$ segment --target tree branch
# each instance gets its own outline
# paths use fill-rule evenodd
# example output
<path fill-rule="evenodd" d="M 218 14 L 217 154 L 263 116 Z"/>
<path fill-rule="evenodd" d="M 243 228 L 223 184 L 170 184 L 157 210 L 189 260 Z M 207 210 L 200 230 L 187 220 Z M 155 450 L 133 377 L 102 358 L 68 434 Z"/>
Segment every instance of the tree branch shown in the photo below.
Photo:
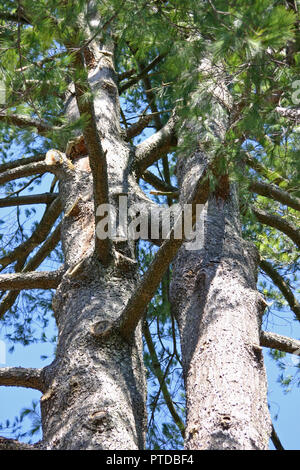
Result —
<path fill-rule="evenodd" d="M 0 19 L 6 21 L 12 22 L 25 24 L 27 25 L 31 24 L 24 14 L 21 14 L 21 15 L 17 13 L 13 14 L 8 12 L 0 11 Z"/>
<path fill-rule="evenodd" d="M 128 141 L 140 134 L 149 124 L 153 118 L 153 114 L 147 114 L 145 115 L 140 117 L 140 119 L 135 123 L 126 129 L 126 141 Z"/>
<path fill-rule="evenodd" d="M 128 339 L 130 338 L 143 314 L 144 311 L 154 294 L 165 272 L 178 250 L 185 240 L 183 236 L 179 239 L 175 237 L 175 232 L 176 222 L 175 222 L 167 238 L 160 247 L 133 295 L 129 300 L 118 321 L 121 335 Z M 192 204 L 193 209 L 192 220 L 194 226 L 196 213 L 195 208 L 196 204 L 205 204 L 209 196 L 209 183 L 208 172 L 214 162 L 215 156 L 212 162 L 205 167 L 201 176 L 192 191 L 186 202 L 188 204 Z"/>
<path fill-rule="evenodd" d="M 152 89 L 151 81 L 148 74 L 143 76 L 143 81 L 146 98 L 147 100 L 153 115 L 154 115 L 154 121 L 157 132 L 162 128 L 162 123 L 160 115 L 156 102 L 156 96 Z M 167 153 L 163 153 L 162 156 L 163 176 L 167 184 L 171 184 L 169 164 Z M 168 204 L 172 206 L 172 198 L 168 197 Z M 144 68 L 140 63 L 138 68 Z"/>
<path fill-rule="evenodd" d="M 275 108 L 275 111 L 282 116 L 293 121 L 297 122 L 299 121 L 300 123 L 300 109 L 298 108 L 291 109 L 278 106 L 278 107 Z"/>
<path fill-rule="evenodd" d="M 136 147 L 136 157 L 135 168 L 139 176 L 141 174 L 150 166 L 162 156 L 162 154 L 167 153 L 170 149 L 172 145 L 175 146 L 176 144 L 176 137 L 175 133 L 176 119 L 173 115 L 171 117 L 165 126 L 153 135 L 146 139 Z"/>
<path fill-rule="evenodd" d="M 61 128 L 56 126 L 49 125 L 47 122 L 29 117 L 30 116 L 22 115 L 10 114 L 0 110 L 0 122 L 3 121 L 9 124 L 11 124 L 21 128 L 33 128 L 37 129 L 38 134 L 43 135 L 47 134 L 47 133 L 61 130 Z"/>
<path fill-rule="evenodd" d="M 300 198 L 293 196 L 287 192 L 271 184 L 266 183 L 258 181 L 252 181 L 250 184 L 249 189 L 258 194 L 272 199 L 290 207 L 296 210 L 300 211 Z"/>
<path fill-rule="evenodd" d="M 298 320 L 300 321 L 300 303 L 298 302 L 289 286 L 282 277 L 272 265 L 271 263 L 266 260 L 261 258 L 260 261 L 260 266 L 265 273 L 270 277 L 275 285 L 276 285 L 283 295 L 288 303 L 291 309 L 295 314 Z"/>
<path fill-rule="evenodd" d="M 160 113 L 156 104 L 156 96 L 152 88 L 151 81 L 148 74 L 148 68 L 142 63 L 138 61 L 138 66 L 141 74 L 143 74 L 142 79 L 144 88 L 145 96 L 152 113 L 156 131 L 160 131 L 162 128 L 162 122 L 160 117 Z M 163 151 L 161 156 L 158 157 L 162 158 L 163 172 L 165 182 L 170 185 L 171 183 L 169 165 L 167 153 Z M 168 195 L 168 202 L 169 206 L 172 205 L 172 198 Z M 129 46 L 133 54 L 136 55 L 136 50 Z M 176 139 L 174 139 L 174 145 L 177 145 Z"/>
<path fill-rule="evenodd" d="M 7 207 L 17 206 L 21 205 L 40 204 L 49 204 L 53 202 L 58 196 L 58 194 L 56 193 L 44 193 L 42 194 L 28 195 L 15 197 L 11 198 L 12 197 L 6 198 L 0 198 L 0 208 Z"/>
<path fill-rule="evenodd" d="M 273 444 L 277 451 L 278 450 L 285 450 L 281 443 L 281 442 L 275 430 L 273 423 L 272 424 L 272 428 L 271 439 Z"/>
<path fill-rule="evenodd" d="M 60 241 L 61 233 L 62 222 L 60 222 L 55 229 L 41 246 L 32 258 L 31 258 L 21 272 L 26 272 L 35 270 L 49 255 Z"/>
<path fill-rule="evenodd" d="M 278 173 L 274 171 L 270 170 L 257 160 L 248 152 L 246 152 L 245 155 L 245 160 L 248 166 L 253 169 L 262 176 L 269 180 L 272 184 L 281 185 L 279 184 L 283 183 L 288 186 L 288 181 L 285 179 Z"/>
<path fill-rule="evenodd" d="M 267 212 L 257 207 L 252 206 L 252 210 L 258 221 L 263 224 L 273 227 L 287 235 L 298 247 L 300 250 L 300 231 L 290 222 L 279 216 L 267 213 Z"/>
<path fill-rule="evenodd" d="M 142 69 L 139 74 L 138 74 L 119 88 L 119 93 L 120 95 L 129 88 L 134 85 L 141 79 L 146 76 L 148 72 L 154 68 L 158 63 L 162 61 L 166 54 L 161 54 L 157 56 L 156 56 L 154 60 L 150 62 L 147 66 Z"/>
<path fill-rule="evenodd" d="M 260 345 L 266 347 L 288 353 L 293 354 L 300 356 L 300 341 L 284 336 L 274 333 L 267 332 L 265 331 L 261 331 L 260 338 Z"/>
<path fill-rule="evenodd" d="M 31 236 L 31 237 L 17 247 L 10 253 L 0 258 L 0 263 L 3 267 L 8 265 L 20 257 L 25 255 L 29 253 L 36 247 L 46 239 L 52 228 L 55 222 L 59 216 L 62 210 L 61 205 L 61 201 L 59 197 L 56 197 L 54 201 L 51 204 L 46 210 L 43 216 L 36 229 Z"/>
<path fill-rule="evenodd" d="M 86 93 L 90 93 L 90 87 L 87 77 L 80 84 L 75 81 L 75 91 L 78 109 L 81 116 L 88 116 L 88 123 L 84 128 L 83 133 L 89 156 L 89 160 L 93 177 L 94 197 L 95 213 L 98 206 L 109 203 L 109 197 L 106 154 L 103 149 L 97 127 L 93 99 L 85 97 Z M 96 236 L 95 241 L 95 248 L 100 260 L 104 265 L 108 265 L 112 257 L 112 246 L 109 238 L 102 240 Z M 79 52 L 76 54 L 75 65 L 78 71 L 86 73 L 83 54 Z"/>
<path fill-rule="evenodd" d="M 125 79 L 130 78 L 135 72 L 136 74 L 136 70 L 137 69 L 133 68 L 132 69 L 124 71 L 124 72 L 119 73 L 117 78 L 119 83 Z"/>
<path fill-rule="evenodd" d="M 0 436 L 0 450 L 6 450 L 10 451 L 11 450 L 15 451 L 20 450 L 36 450 L 37 448 L 33 445 L 23 443 L 13 439 L 10 439 L 3 437 Z"/>
<path fill-rule="evenodd" d="M 164 181 L 148 170 L 145 170 L 142 175 L 141 173 L 141 178 L 148 183 L 158 190 L 158 191 L 175 193 L 179 193 L 179 192 L 178 188 L 174 187 L 175 186 L 170 185 Z"/>
<path fill-rule="evenodd" d="M 0 174 L 10 169 L 14 169 L 15 168 L 33 163 L 41 162 L 45 160 L 45 155 L 43 154 L 39 154 L 34 156 L 28 157 L 24 157 L 20 159 L 7 162 L 0 165 Z"/>
<path fill-rule="evenodd" d="M 23 72 L 31 68 L 36 67 L 40 68 L 44 65 L 50 62 L 52 62 L 66 55 L 66 51 L 64 51 L 48 57 L 46 57 L 36 62 L 33 62 L 28 65 L 22 67 L 18 69 L 16 69 L 16 72 Z"/>
<path fill-rule="evenodd" d="M 21 271 L 23 273 L 33 271 L 39 267 L 42 262 L 46 259 L 55 247 L 60 241 L 60 235 L 62 222 L 60 222 L 56 228 L 44 243 Z M 0 319 L 3 318 L 4 314 L 11 308 L 19 295 L 19 291 L 10 291 L 3 297 L 0 306 Z"/>
<path fill-rule="evenodd" d="M 135 329 L 145 309 L 152 298 L 170 262 L 171 262 L 184 240 L 179 239 L 175 239 L 171 235 L 170 238 L 163 243 L 157 252 L 136 290 L 130 299 L 120 317 L 120 329 L 121 335 L 128 339 L 129 339 L 132 333 Z"/>
<path fill-rule="evenodd" d="M 154 121 L 156 129 L 157 132 L 159 130 L 163 127 L 156 103 L 156 98 L 157 98 L 152 88 L 151 80 L 150 79 L 148 73 L 147 73 L 142 76 L 143 81 L 145 96 L 152 113 L 154 114 Z M 138 66 L 141 74 L 146 67 L 144 63 L 143 63 L 138 62 Z"/>
<path fill-rule="evenodd" d="M 45 393 L 45 387 L 42 376 L 43 369 L 26 368 L 18 367 L 11 367 L 7 368 L 0 368 L 0 386 L 15 386 L 35 389 Z"/>
<path fill-rule="evenodd" d="M 60 282 L 63 272 L 62 268 L 55 271 L 37 272 L 36 271 L 23 273 L 12 273 L 4 274 L 0 275 L 0 290 L 11 290 L 34 289 L 53 289 L 57 288 Z"/>

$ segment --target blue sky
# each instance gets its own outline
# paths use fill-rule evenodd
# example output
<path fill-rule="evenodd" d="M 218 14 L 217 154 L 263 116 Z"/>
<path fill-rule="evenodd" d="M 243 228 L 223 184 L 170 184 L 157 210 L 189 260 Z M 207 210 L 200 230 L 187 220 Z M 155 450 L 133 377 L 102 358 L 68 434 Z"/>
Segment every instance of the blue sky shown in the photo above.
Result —
<path fill-rule="evenodd" d="M 269 357 L 268 350 L 265 350 L 265 362 L 268 380 L 268 400 L 270 408 L 270 411 L 274 426 L 284 448 L 288 450 L 300 450 L 300 418 L 299 395 L 299 388 L 297 388 L 296 384 L 291 386 L 291 389 L 287 394 L 278 382 L 279 370 L 273 359 Z M 284 362 L 292 364 L 291 355 L 287 355 Z M 288 370 L 292 373 L 294 373 L 296 368 L 292 367 Z M 270 448 L 275 448 L 271 443 Z M 299 333 L 295 338 L 299 339 Z M 274 419 L 277 414 L 278 418 Z M 299 331 L 299 327 L 297 327 L 298 333 Z"/>

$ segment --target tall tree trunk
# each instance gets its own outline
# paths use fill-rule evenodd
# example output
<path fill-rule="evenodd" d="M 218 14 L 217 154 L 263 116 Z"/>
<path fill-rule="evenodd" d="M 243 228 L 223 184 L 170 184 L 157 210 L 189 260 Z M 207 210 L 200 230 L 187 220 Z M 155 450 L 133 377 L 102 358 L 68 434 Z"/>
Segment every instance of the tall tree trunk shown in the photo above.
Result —
<path fill-rule="evenodd" d="M 239 212 L 236 189 L 229 186 L 224 175 L 214 194 L 209 200 L 204 209 L 204 238 L 198 251 L 188 251 L 184 246 L 180 249 L 175 260 L 171 290 L 172 307 L 178 321 L 181 340 L 185 385 L 186 389 L 187 417 L 185 444 L 187 449 L 267 449 L 271 430 L 267 402 L 266 378 L 262 350 L 259 344 L 261 318 L 265 303 L 256 289 L 258 256 L 255 248 L 242 239 L 239 218 Z M 204 152 L 197 152 L 191 160 L 182 159 L 177 170 L 183 195 L 187 192 L 191 184 L 195 182 L 199 170 L 207 162 Z"/>
<path fill-rule="evenodd" d="M 58 328 L 58 342 L 55 361 L 44 369 L 44 379 L 47 390 L 41 400 L 43 432 L 45 447 L 52 449 L 140 449 L 144 448 L 145 426 L 145 395 L 146 391 L 143 361 L 141 335 L 139 327 L 131 341 L 126 341 L 116 332 L 102 337 L 95 333 L 115 320 L 126 304 L 136 285 L 138 277 L 134 263 L 112 263 L 106 269 L 93 254 L 94 242 L 94 219 L 92 199 L 92 181 L 90 172 L 81 170 L 87 157 L 83 157 L 74 162 L 74 168 L 61 184 L 61 192 L 67 215 L 64 219 L 62 235 L 67 271 L 55 295 L 53 305 Z M 90 194 L 90 200 L 86 200 L 86 194 Z"/>
<path fill-rule="evenodd" d="M 178 159 L 177 174 L 182 202 L 210 161 L 214 162 L 211 166 L 211 173 L 215 175 L 215 189 L 205 205 L 202 217 L 203 225 L 200 229 L 203 236 L 197 250 L 188 250 L 186 245 L 181 247 L 175 258 L 172 283 L 170 289 L 172 307 L 178 321 L 181 341 L 187 407 L 186 412 L 187 417 L 185 443 L 186 449 L 267 449 L 271 432 L 271 427 L 267 404 L 267 385 L 262 350 L 259 339 L 262 314 L 266 305 L 256 288 L 257 278 L 258 254 L 255 247 L 242 239 L 240 226 L 237 187 L 230 183 L 226 170 L 226 131 L 233 121 L 234 107 L 226 83 L 226 76 L 222 71 L 222 67 L 214 67 L 207 58 L 200 63 L 199 70 L 208 76 L 205 92 L 212 103 L 211 114 L 205 119 L 192 120 L 186 124 L 199 141 L 198 148 L 191 157 L 187 158 L 183 155 Z M 214 136 L 211 142 L 205 142 L 205 128 Z M 197 103 L 201 94 L 198 90 L 192 98 Z"/>
<path fill-rule="evenodd" d="M 44 380 L 47 390 L 41 400 L 44 441 L 47 448 L 56 449 L 134 449 L 144 448 L 145 422 L 145 396 L 146 392 L 140 327 L 136 329 L 133 339 L 125 341 L 117 332 L 111 331 L 108 336 L 98 334 L 117 318 L 135 289 L 138 279 L 133 247 L 128 242 L 121 243 L 108 266 L 104 266 L 95 252 L 95 225 L 92 176 L 87 156 L 77 156 L 60 177 L 60 192 L 65 213 L 62 229 L 62 238 L 66 271 L 54 297 L 53 306 L 58 328 L 58 343 L 55 361 L 44 369 Z M 112 185 L 110 200 L 115 205 L 114 191 L 120 192 L 120 188 L 128 188 L 128 179 L 125 169 L 128 164 L 129 152 L 126 143 L 117 154 L 116 150 L 121 144 L 110 135 L 111 143 L 103 139 L 106 152 L 109 178 Z"/>
<path fill-rule="evenodd" d="M 76 140 L 73 149 L 67 151 L 72 161 L 63 165 L 60 176 L 60 191 L 64 212 L 62 239 L 66 271 L 55 295 L 53 306 L 58 328 L 58 342 L 55 361 L 44 370 L 44 380 L 47 390 L 41 400 L 43 433 L 45 446 L 50 449 L 143 449 L 145 442 L 146 416 L 146 386 L 143 361 L 141 327 L 137 328 L 131 338 L 125 340 L 116 329 L 109 329 L 109 334 L 102 334 L 118 318 L 136 287 L 138 280 L 138 274 L 134 243 L 126 241 L 112 244 L 110 239 L 101 240 L 95 236 L 95 225 L 100 218 L 95 218 L 96 209 L 101 204 L 110 204 L 117 211 L 120 194 L 132 194 L 135 199 L 137 184 L 135 178 L 127 172 L 131 162 L 130 146 L 121 137 L 119 100 L 113 61 L 113 51 L 110 44 L 100 46 L 93 41 L 75 56 L 74 66 L 83 78 L 74 87 L 76 99 L 70 100 L 66 108 L 66 113 L 70 121 L 84 114 L 89 118 L 83 132 L 86 149 L 76 154 Z M 93 99 L 85 97 L 91 90 L 93 91 Z M 85 70 L 89 71 L 86 80 L 81 72 Z"/>

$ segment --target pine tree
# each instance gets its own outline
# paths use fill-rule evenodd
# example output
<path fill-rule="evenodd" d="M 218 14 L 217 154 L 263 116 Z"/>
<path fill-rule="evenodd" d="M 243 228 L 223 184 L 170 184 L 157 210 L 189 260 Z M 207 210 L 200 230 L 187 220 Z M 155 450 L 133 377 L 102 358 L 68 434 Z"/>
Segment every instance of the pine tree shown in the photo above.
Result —
<path fill-rule="evenodd" d="M 251 2 L 199 1 L 89 1 L 3 1 L 0 12 L 1 64 L 2 83 L 6 93 L 0 108 L 2 162 L 0 166 L 0 182 L 6 195 L 0 201 L 1 208 L 15 207 L 13 231 L 6 215 L 3 220 L 0 287 L 3 292 L 0 305 L 1 324 L 11 327 L 11 341 L 25 344 L 34 340 L 33 322 L 40 321 L 46 327 L 53 311 L 58 331 L 55 358 L 43 369 L 0 368 L 0 385 L 21 386 L 40 390 L 43 439 L 37 446 L 47 449 L 136 449 L 151 448 L 175 448 L 183 445 L 188 449 L 267 449 L 270 436 L 278 449 L 281 445 L 269 417 L 262 347 L 271 348 L 277 361 L 286 353 L 299 354 L 300 341 L 262 330 L 262 317 L 270 300 L 277 308 L 289 305 L 291 320 L 300 320 L 300 306 L 293 288 L 297 281 L 300 238 L 297 226 L 300 197 L 298 184 L 299 157 L 299 10 L 296 2 L 261 0 Z M 199 236 L 198 249 L 189 249 L 184 237 L 176 238 L 176 216 L 166 238 L 158 216 L 158 232 L 153 238 L 148 228 L 164 202 L 172 209 L 190 203 L 190 217 Z M 138 243 L 130 237 L 100 236 L 111 224 L 104 209 L 110 207 L 117 218 L 121 200 L 126 202 L 130 221 L 145 241 Z M 150 381 L 149 424 L 146 438 L 146 370 Z M 29 448 L 19 442 L 1 437 L 0 448 Z M 171 418 L 164 421 L 159 434 L 157 415 L 166 406 Z M 181 366 L 186 397 L 186 424 L 182 402 Z M 27 232 L 40 204 L 46 205 L 43 213 Z M 259 267 L 270 281 L 257 285 Z M 205 207 L 199 219 L 195 206 Z M 38 193 L 39 184 L 50 189 Z"/>

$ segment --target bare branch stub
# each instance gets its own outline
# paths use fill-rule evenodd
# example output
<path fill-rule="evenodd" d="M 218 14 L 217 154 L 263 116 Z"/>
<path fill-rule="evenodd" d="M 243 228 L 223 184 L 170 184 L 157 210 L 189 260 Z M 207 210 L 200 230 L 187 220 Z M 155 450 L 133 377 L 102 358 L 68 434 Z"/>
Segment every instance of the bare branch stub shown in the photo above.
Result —
<path fill-rule="evenodd" d="M 0 386 L 15 386 L 19 387 L 32 388 L 40 391 L 45 392 L 46 388 L 43 379 L 43 369 L 39 369 L 18 367 L 9 367 L 7 368 L 0 368 Z"/>
<path fill-rule="evenodd" d="M 265 331 L 262 331 L 260 335 L 260 342 L 261 346 L 264 346 L 272 349 L 276 349 L 281 351 L 300 356 L 300 341 L 298 340 L 274 333 Z"/>

